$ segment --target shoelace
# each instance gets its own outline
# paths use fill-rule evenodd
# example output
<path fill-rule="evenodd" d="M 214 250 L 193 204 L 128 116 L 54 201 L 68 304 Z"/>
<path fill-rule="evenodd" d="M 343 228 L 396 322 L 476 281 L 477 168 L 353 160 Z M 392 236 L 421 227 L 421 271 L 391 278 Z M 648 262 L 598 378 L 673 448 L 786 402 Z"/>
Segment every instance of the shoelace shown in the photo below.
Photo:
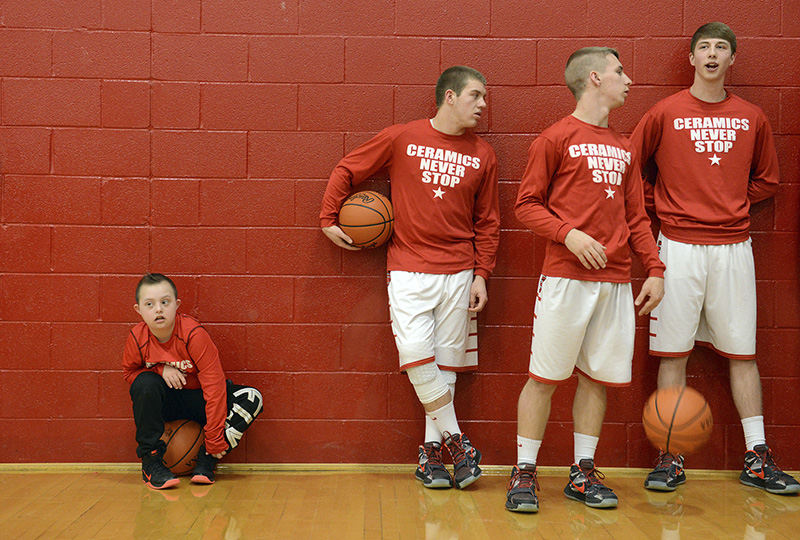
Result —
<path fill-rule="evenodd" d="M 657 457 L 656 462 L 657 466 L 661 468 L 669 468 L 673 462 L 679 462 L 679 456 L 675 456 L 669 453 L 663 452 Z"/>
<path fill-rule="evenodd" d="M 454 435 L 450 435 L 449 438 L 450 444 L 448 445 L 448 449 L 451 453 L 454 464 L 461 463 L 465 458 L 465 449 L 461 443 L 461 441 L 456 439 Z"/>
<path fill-rule="evenodd" d="M 435 465 L 443 465 L 442 458 L 442 448 L 431 445 L 431 448 L 426 448 L 426 452 L 428 456 L 428 464 L 432 466 Z"/>
<path fill-rule="evenodd" d="M 603 485 L 601 481 L 605 478 L 604 474 L 595 468 L 594 467 L 588 472 L 581 470 L 589 483 L 589 485 L 598 484 Z"/>
<path fill-rule="evenodd" d="M 761 459 L 762 463 L 762 470 L 767 467 L 778 472 L 782 472 L 778 466 L 776 462 L 777 460 L 777 456 L 775 456 L 770 448 L 767 448 L 763 454 L 761 453 L 755 452 L 757 456 Z"/>
<path fill-rule="evenodd" d="M 536 473 L 521 469 L 518 469 L 516 474 L 513 475 L 509 481 L 508 490 L 512 489 L 515 485 L 519 488 L 530 489 L 533 485 L 538 492 L 540 489 Z"/>

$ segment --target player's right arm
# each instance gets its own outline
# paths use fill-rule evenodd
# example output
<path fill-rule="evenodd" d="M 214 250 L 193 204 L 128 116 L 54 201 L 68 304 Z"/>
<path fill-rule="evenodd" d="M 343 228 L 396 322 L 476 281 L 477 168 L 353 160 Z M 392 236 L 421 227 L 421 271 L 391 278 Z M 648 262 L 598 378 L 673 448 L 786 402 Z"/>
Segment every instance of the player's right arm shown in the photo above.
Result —
<path fill-rule="evenodd" d="M 342 231 L 338 225 L 330 225 L 332 226 L 322 227 L 322 232 L 336 245 L 342 248 L 355 251 L 362 249 L 352 245 L 352 239 Z"/>
<path fill-rule="evenodd" d="M 536 234 L 564 244 L 579 260 L 584 267 L 590 270 L 604 268 L 606 263 L 605 247 L 590 236 L 555 215 L 547 208 L 546 201 L 551 180 L 558 170 L 560 157 L 555 144 L 544 136 L 540 136 L 531 144 L 526 170 L 521 181 L 515 208 L 516 217 Z"/>
<path fill-rule="evenodd" d="M 361 249 L 351 245 L 352 241 L 337 225 L 338 213 L 344 201 L 350 194 L 353 187 L 390 163 L 392 156 L 392 147 L 395 130 L 394 126 L 385 129 L 341 159 L 330 175 L 323 199 L 320 215 L 320 223 L 323 233 L 336 245 L 345 249 L 356 250 Z"/>
<path fill-rule="evenodd" d="M 129 331 L 128 335 L 123 353 L 123 378 L 131 385 L 139 374 L 145 371 L 152 371 L 163 376 L 163 370 L 164 364 L 158 364 L 150 368 L 147 367 L 140 348 L 133 331 Z"/>

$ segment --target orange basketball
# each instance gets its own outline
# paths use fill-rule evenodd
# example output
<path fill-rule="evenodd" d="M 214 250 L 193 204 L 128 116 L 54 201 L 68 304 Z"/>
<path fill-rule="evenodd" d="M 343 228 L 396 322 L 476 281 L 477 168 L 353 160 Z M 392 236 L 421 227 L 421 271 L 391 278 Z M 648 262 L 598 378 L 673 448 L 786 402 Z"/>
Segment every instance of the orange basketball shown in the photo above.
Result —
<path fill-rule="evenodd" d="M 695 451 L 707 442 L 711 434 L 713 423 L 711 411 L 704 397 L 694 389 L 687 387 L 674 387 L 656 390 L 650 397 L 644 407 L 642 419 L 646 435 L 652 444 L 662 451 L 674 454 L 687 454 Z"/>
<path fill-rule="evenodd" d="M 166 421 L 164 432 L 161 438 L 166 444 L 166 450 L 162 459 L 164 465 L 177 475 L 186 475 L 192 472 L 196 463 L 196 458 L 200 448 L 204 443 L 204 434 L 201 426 L 196 422 L 189 420 Z"/>
<path fill-rule="evenodd" d="M 393 211 L 391 203 L 386 197 L 376 191 L 361 191 L 350 196 L 341 207 L 339 214 L 339 226 L 353 241 L 354 246 L 364 248 L 370 248 L 378 246 L 386 242 L 392 234 L 393 228 Z"/>

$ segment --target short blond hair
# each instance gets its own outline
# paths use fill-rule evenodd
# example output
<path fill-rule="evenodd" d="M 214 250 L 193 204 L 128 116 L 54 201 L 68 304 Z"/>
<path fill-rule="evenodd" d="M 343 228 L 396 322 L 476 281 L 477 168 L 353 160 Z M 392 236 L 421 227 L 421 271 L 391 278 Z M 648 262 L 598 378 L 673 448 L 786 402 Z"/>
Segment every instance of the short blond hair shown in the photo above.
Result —
<path fill-rule="evenodd" d="M 565 80 L 568 87 L 576 99 L 579 100 L 585 90 L 587 80 L 591 71 L 600 71 L 607 65 L 607 56 L 612 55 L 619 59 L 619 54 L 617 50 L 607 47 L 585 47 L 576 51 L 569 57 L 565 69 Z"/>

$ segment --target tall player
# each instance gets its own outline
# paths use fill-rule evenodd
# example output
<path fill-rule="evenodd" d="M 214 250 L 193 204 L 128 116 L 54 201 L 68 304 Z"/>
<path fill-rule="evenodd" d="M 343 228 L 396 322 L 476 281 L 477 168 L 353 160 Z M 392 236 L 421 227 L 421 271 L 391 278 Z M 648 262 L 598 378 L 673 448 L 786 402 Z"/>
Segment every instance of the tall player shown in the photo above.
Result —
<path fill-rule="evenodd" d="M 660 256 L 667 266 L 665 278 L 666 300 L 650 317 L 650 354 L 661 357 L 657 387 L 685 386 L 687 360 L 696 343 L 705 344 L 729 359 L 731 390 L 744 430 L 746 450 L 740 482 L 782 495 L 800 492 L 800 483 L 778 468 L 765 439 L 760 378 L 755 359 L 756 318 L 756 293 L 754 264 L 749 233 L 749 205 L 771 197 L 777 189 L 779 176 L 778 161 L 770 126 L 760 108 L 729 92 L 724 86 L 726 72 L 735 60 L 736 38 L 729 26 L 717 21 L 700 26 L 691 39 L 689 60 L 695 69 L 693 85 L 657 103 L 642 119 L 631 136 L 634 147 L 640 152 L 641 162 L 652 175 L 646 189 L 654 191 L 655 210 L 662 224 L 659 238 Z M 686 480 L 683 456 L 661 452 L 656 466 L 645 481 L 645 488 L 670 492 Z"/>
<path fill-rule="evenodd" d="M 402 371 L 406 372 L 426 413 L 425 443 L 419 447 L 419 466 L 414 474 L 427 488 L 464 488 L 480 477 L 480 455 L 460 429 L 452 402 L 457 372 L 477 367 L 475 313 L 481 311 L 488 300 L 486 282 L 494 266 L 499 237 L 499 211 L 496 156 L 490 145 L 470 131 L 476 126 L 487 105 L 484 75 L 466 66 L 454 66 L 441 73 L 435 89 L 437 112 L 434 117 L 388 127 L 342 159 L 332 172 L 323 200 L 320 219 L 323 232 L 335 245 L 352 250 L 351 240 L 336 224 L 338 210 L 354 186 L 385 166 L 389 171 L 395 223 L 387 254 L 389 308 Z M 442 463 L 442 439 L 454 462 L 454 479 Z"/>
<path fill-rule="evenodd" d="M 553 390 L 577 371 L 578 384 L 573 401 L 574 457 L 564 495 L 592 507 L 609 508 L 618 506 L 617 494 L 602 483 L 603 475 L 595 469 L 594 458 L 606 407 L 606 386 L 624 386 L 630 383 L 635 327 L 634 304 L 640 307 L 640 315 L 648 313 L 663 297 L 663 269 L 645 210 L 640 172 L 629 141 L 607 126 L 610 111 L 624 105 L 631 81 L 624 71 L 616 50 L 603 47 L 586 47 L 573 53 L 566 64 L 565 79 L 577 102 L 574 112 L 542 132 L 531 145 L 527 167 L 520 185 L 516 206 L 516 216 L 537 234 L 549 239 L 535 304 L 529 375 L 518 401 L 517 465 L 513 468 L 507 491 L 506 509 L 518 512 L 537 512 L 539 507 L 536 491 L 536 462 L 549 414 Z M 635 302 L 631 285 L 631 249 L 641 259 L 648 275 Z"/>

